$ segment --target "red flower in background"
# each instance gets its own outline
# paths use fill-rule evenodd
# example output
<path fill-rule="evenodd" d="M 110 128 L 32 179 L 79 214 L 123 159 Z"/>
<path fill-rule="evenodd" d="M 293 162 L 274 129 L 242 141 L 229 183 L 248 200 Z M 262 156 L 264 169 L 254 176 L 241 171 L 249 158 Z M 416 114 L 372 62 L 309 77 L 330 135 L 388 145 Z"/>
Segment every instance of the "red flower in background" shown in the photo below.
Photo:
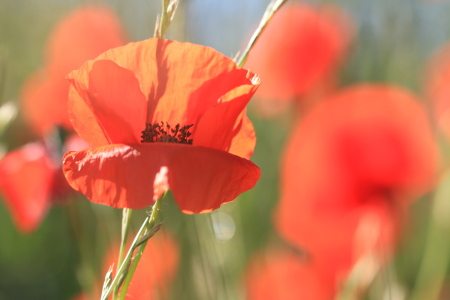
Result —
<path fill-rule="evenodd" d="M 330 282 L 325 280 L 311 263 L 305 261 L 298 255 L 285 250 L 272 250 L 255 255 L 251 260 L 247 269 L 245 280 L 248 300 L 276 300 L 280 299 L 287 300 L 329 300 L 333 299 L 335 286 Z"/>
<path fill-rule="evenodd" d="M 433 105 L 436 118 L 439 126 L 443 131 L 447 138 L 450 139 L 450 43 L 445 45 L 434 54 L 430 59 L 425 80 L 425 85 L 427 96 Z"/>
<path fill-rule="evenodd" d="M 386 256 L 392 252 L 403 222 L 407 206 L 417 197 L 432 187 L 438 163 L 438 153 L 425 111 L 412 94 L 399 88 L 383 85 L 358 85 L 339 92 L 315 107 L 296 127 L 285 150 L 282 170 L 281 199 L 276 218 L 277 227 L 282 236 L 295 245 L 304 248 L 314 256 L 315 263 L 329 273 L 330 278 L 342 279 L 360 256 L 371 251 Z"/>
<path fill-rule="evenodd" d="M 48 156 L 45 146 L 39 143 L 31 143 L 17 150 L 9 152 L 0 162 L 0 189 L 6 204 L 12 215 L 15 224 L 18 229 L 24 232 L 31 232 L 39 225 L 50 204 L 48 200 L 50 196 L 54 178 L 55 167 Z"/>
<path fill-rule="evenodd" d="M 305 3 L 294 2 L 287 4 L 280 9 L 270 22 L 250 53 L 246 66 L 260 75 L 263 80 L 263 84 L 256 94 L 257 98 L 256 103 L 261 112 L 273 114 L 273 110 L 277 111 L 287 104 L 288 100 L 301 97 L 306 98 L 309 94 L 313 99 L 315 94 L 320 95 L 329 90 L 334 83 L 333 77 L 337 67 L 343 58 L 352 36 L 352 22 L 339 8 L 329 5 L 325 5 L 316 9 Z M 269 103 L 273 106 L 266 107 Z"/>
<path fill-rule="evenodd" d="M 80 67 L 86 60 L 94 58 L 101 53 L 109 49 L 123 45 L 125 41 L 121 26 L 115 14 L 105 6 L 84 6 L 64 17 L 51 34 L 47 46 L 45 60 L 46 64 L 44 68 L 31 76 L 24 86 L 22 93 L 22 107 L 26 120 L 37 134 L 42 136 L 49 132 L 57 125 L 69 130 L 72 128 L 67 111 L 67 103 L 69 84 L 66 77 L 69 72 Z"/>
<path fill-rule="evenodd" d="M 72 12 L 64 18 L 56 27 L 49 40 L 46 51 L 46 67 L 32 75 L 24 85 L 22 92 L 22 107 L 26 120 L 37 134 L 42 137 L 59 125 L 69 130 L 72 128 L 67 111 L 67 102 L 69 90 L 69 83 L 66 78 L 67 74 L 72 70 L 81 66 L 83 62 L 96 56 L 107 49 L 124 44 L 123 34 L 119 22 L 114 14 L 104 6 L 97 7 L 86 6 Z M 44 143 L 31 143 L 10 152 L 0 162 L 0 189 L 7 205 L 19 230 L 26 232 L 31 232 L 37 228 L 52 203 L 64 201 L 71 189 L 68 185 L 62 173 L 59 149 L 57 145 L 50 145 L 51 141 L 47 139 Z M 64 150 L 81 150 L 89 146 L 79 138 L 70 137 L 67 142 Z"/>
<path fill-rule="evenodd" d="M 91 201 L 119 208 L 127 207 L 135 209 L 150 206 L 169 186 L 182 212 L 191 213 L 208 212 L 235 198 L 255 185 L 260 176 L 260 169 L 247 159 L 253 154 L 255 139 L 253 127 L 246 115 L 245 107 L 259 85 L 258 76 L 238 68 L 233 61 L 210 48 L 191 44 L 157 39 L 151 39 L 110 50 L 70 74 L 71 87 L 69 99 L 69 112 L 73 126 L 79 135 L 94 147 L 84 151 L 67 153 L 63 160 L 63 170 L 70 185 L 87 196 Z"/>
<path fill-rule="evenodd" d="M 52 204 L 67 201 L 66 197 L 73 191 L 67 183 L 63 175 L 61 168 L 60 161 L 53 158 L 53 155 L 47 147 L 42 143 L 38 142 L 33 142 L 25 145 L 18 149 L 8 152 L 0 161 L 0 192 L 11 214 L 16 227 L 22 232 L 29 233 L 35 230 L 41 223 L 48 209 Z M 80 150 L 89 146 L 77 136 L 72 136 L 66 141 L 65 148 L 72 150 Z"/>

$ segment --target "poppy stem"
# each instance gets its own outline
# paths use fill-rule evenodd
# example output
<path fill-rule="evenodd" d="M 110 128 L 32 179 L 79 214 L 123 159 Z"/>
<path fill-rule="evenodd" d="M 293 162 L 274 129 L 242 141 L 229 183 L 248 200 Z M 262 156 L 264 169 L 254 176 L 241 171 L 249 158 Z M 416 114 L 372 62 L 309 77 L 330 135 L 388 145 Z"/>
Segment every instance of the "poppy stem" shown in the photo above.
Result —
<path fill-rule="evenodd" d="M 246 61 L 248 57 L 248 55 L 251 50 L 259 37 L 273 16 L 281 7 L 287 0 L 272 0 L 270 4 L 268 6 L 258 27 L 251 38 L 248 44 L 246 49 L 245 49 L 237 63 L 237 65 L 241 68 L 242 68 Z"/>
<path fill-rule="evenodd" d="M 148 221 L 144 222 L 144 230 L 142 234 L 137 235 L 139 238 L 134 245 L 135 248 L 139 247 L 136 253 L 125 277 L 123 281 L 123 284 L 119 299 L 120 300 L 125 299 L 127 292 L 128 287 L 142 255 L 144 251 L 148 241 L 160 228 L 162 224 L 156 225 L 156 220 L 159 213 L 162 201 L 165 195 L 164 193 L 163 197 L 159 198 L 155 203 L 152 208 L 152 212 Z"/>
<path fill-rule="evenodd" d="M 155 37 L 160 38 L 164 38 L 170 24 L 173 19 L 175 12 L 179 2 L 178 0 L 162 0 L 162 7 L 163 11 L 160 18 L 157 19 L 157 21 L 155 33 Z"/>
<path fill-rule="evenodd" d="M 122 212 L 122 223 L 121 242 L 119 256 L 117 265 L 120 266 L 122 262 L 126 246 L 126 242 L 127 240 L 130 222 L 132 213 L 132 209 L 124 208 Z M 112 300 L 118 299 L 117 298 L 119 289 L 117 285 L 115 289 L 114 288 L 113 296 Z"/>
<path fill-rule="evenodd" d="M 127 274 L 129 265 L 131 261 L 134 250 L 137 248 L 138 241 L 143 234 L 149 222 L 150 217 L 147 217 L 141 227 L 133 241 L 122 263 L 118 269 L 116 275 L 110 284 L 110 285 L 105 286 L 102 292 L 101 300 L 106 300 L 114 289 L 118 286 L 123 277 Z"/>

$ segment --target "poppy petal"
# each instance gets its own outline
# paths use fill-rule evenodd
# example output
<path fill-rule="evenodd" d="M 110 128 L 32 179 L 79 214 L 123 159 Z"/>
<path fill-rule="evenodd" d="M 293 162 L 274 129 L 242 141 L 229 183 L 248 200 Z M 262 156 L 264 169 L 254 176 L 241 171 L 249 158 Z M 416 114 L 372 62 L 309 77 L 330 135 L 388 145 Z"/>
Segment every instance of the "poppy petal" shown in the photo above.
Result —
<path fill-rule="evenodd" d="M 96 146 L 113 143 L 139 143 L 141 131 L 145 128 L 146 113 L 147 113 L 145 97 L 140 90 L 139 83 L 132 72 L 120 67 L 112 61 L 106 60 L 98 60 L 93 65 L 89 75 L 88 86 L 84 85 L 86 82 L 86 74 L 79 72 L 70 73 L 74 75 L 69 77 L 72 85 L 75 90 L 69 99 L 69 107 L 71 111 L 71 119 L 74 127 L 82 138 L 84 138 L 90 145 Z M 100 127 L 102 131 L 102 135 L 98 130 Z M 86 103 L 78 103 L 83 100 Z M 99 144 L 105 141 L 106 139 L 107 143 Z M 124 84 L 127 88 L 122 88 Z M 88 114 L 87 109 L 91 110 Z"/>
<path fill-rule="evenodd" d="M 240 194 L 254 187 L 260 176 L 260 169 L 250 161 L 223 151 L 193 146 L 195 147 L 187 147 L 181 151 L 177 152 L 172 156 L 169 168 L 169 183 L 176 202 L 184 213 L 206 213 L 218 208 L 223 204 L 232 201 Z"/>
<path fill-rule="evenodd" d="M 159 194 L 154 194 L 155 186 L 160 186 L 155 180 L 161 169 L 168 165 L 167 158 L 173 148 L 157 143 L 148 146 L 139 144 L 133 145 L 114 144 L 91 148 L 76 152 L 67 152 L 63 158 L 63 171 L 69 183 L 74 189 L 83 193 L 90 201 L 118 208 L 125 208 L 140 209 L 153 204 L 163 193 L 160 188 L 156 188 Z"/>
<path fill-rule="evenodd" d="M 101 129 L 95 116 L 89 107 L 84 101 L 86 97 L 81 96 L 77 89 L 72 85 L 70 85 L 69 92 L 68 108 L 70 120 L 73 126 L 73 127 L 80 137 L 93 147 L 96 147 L 104 145 L 109 144 L 109 142 L 102 129 Z"/>
<path fill-rule="evenodd" d="M 27 233 L 35 230 L 42 220 L 50 204 L 51 191 L 55 170 L 49 159 L 45 148 L 42 144 L 36 143 L 31 143 L 19 149 L 8 153 L 0 162 L 0 189 L 9 208 L 15 223 L 19 230 Z"/>
<path fill-rule="evenodd" d="M 232 60 L 211 48 L 193 44 L 153 38 L 110 50 L 102 54 L 94 60 L 86 62 L 80 69 L 72 72 L 69 77 L 77 79 L 79 93 L 83 94 L 82 90 L 88 91 L 88 79 L 82 74 L 88 74 L 96 60 L 111 60 L 121 67 L 132 71 L 140 83 L 140 87 L 148 102 L 147 122 L 152 123 L 167 122 L 173 125 L 179 124 L 184 125 L 196 123 L 199 117 L 209 108 L 217 104 L 220 98 L 230 91 L 242 85 L 251 84 L 251 78 L 247 78 L 247 71 L 238 68 Z"/>
<path fill-rule="evenodd" d="M 140 90 L 139 83 L 134 75 L 132 71 L 120 67 L 112 61 L 108 60 L 98 60 L 93 64 L 91 72 L 89 74 L 89 97 L 85 99 L 93 112 L 110 143 L 138 143 L 140 140 L 141 131 L 145 129 L 147 106 L 145 97 Z"/>
<path fill-rule="evenodd" d="M 207 212 L 219 207 L 224 203 L 234 200 L 239 194 L 252 188 L 260 176 L 260 169 L 251 162 L 239 157 L 222 151 L 200 147 L 176 144 L 154 143 L 128 145 L 116 144 L 83 150 L 78 152 L 67 152 L 63 159 L 63 170 L 70 185 L 87 196 L 93 202 L 120 208 L 126 207 L 136 209 L 143 208 L 152 204 L 161 196 L 164 190 L 161 186 L 167 181 L 181 210 L 188 213 Z M 169 172 L 163 172 L 166 167 Z"/>
<path fill-rule="evenodd" d="M 202 116 L 206 111 L 220 103 L 231 101 L 242 96 L 248 97 L 247 103 L 253 95 L 260 84 L 260 78 L 255 74 L 243 69 L 234 69 L 228 72 L 225 72 L 213 78 L 207 77 L 204 83 L 197 89 L 190 96 L 186 114 L 187 114 L 187 121 L 196 124 L 200 116 Z M 202 74 L 198 74 L 198 76 L 205 76 Z"/>
<path fill-rule="evenodd" d="M 228 152 L 235 155 L 248 159 L 252 156 L 255 148 L 256 142 L 255 130 L 252 123 L 245 113 L 243 113 L 243 117 L 240 123 L 238 133 L 234 137 L 231 142 L 230 148 Z"/>
<path fill-rule="evenodd" d="M 233 99 L 218 104 L 206 111 L 200 119 L 197 127 L 194 133 L 194 144 L 197 145 L 225 151 L 229 151 L 233 137 L 237 135 L 241 128 L 240 124 L 242 119 L 243 113 L 248 102 L 256 90 L 257 86 L 246 85 L 237 88 L 224 96 L 224 100 Z"/>

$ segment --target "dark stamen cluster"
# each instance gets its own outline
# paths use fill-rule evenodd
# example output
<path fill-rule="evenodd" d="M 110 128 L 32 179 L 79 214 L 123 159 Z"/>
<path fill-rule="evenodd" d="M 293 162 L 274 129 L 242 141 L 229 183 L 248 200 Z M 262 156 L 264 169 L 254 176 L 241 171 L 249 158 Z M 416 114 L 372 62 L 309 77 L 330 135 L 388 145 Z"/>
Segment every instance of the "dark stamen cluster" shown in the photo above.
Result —
<path fill-rule="evenodd" d="M 149 142 L 160 142 L 173 143 L 192 144 L 193 139 L 187 139 L 191 136 L 191 132 L 188 131 L 193 125 L 193 124 L 182 126 L 178 124 L 173 128 L 166 122 L 161 121 L 161 123 L 157 123 L 153 124 L 149 123 L 146 123 L 146 127 L 144 131 L 142 131 L 141 141 L 142 143 Z"/>

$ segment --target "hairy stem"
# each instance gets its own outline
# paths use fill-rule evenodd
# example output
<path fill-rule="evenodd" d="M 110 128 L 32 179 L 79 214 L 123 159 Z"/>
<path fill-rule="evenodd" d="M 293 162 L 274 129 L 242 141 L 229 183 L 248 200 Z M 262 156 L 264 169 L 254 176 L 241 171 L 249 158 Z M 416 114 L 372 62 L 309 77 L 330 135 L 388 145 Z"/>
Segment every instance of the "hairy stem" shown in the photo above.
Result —
<path fill-rule="evenodd" d="M 133 253 L 136 248 L 140 238 L 145 230 L 148 224 L 150 217 L 147 217 L 141 227 L 133 241 L 131 246 L 124 259 L 122 263 L 118 269 L 116 275 L 109 286 L 105 289 L 102 292 L 101 300 L 106 300 L 111 293 L 114 288 L 119 288 L 121 279 L 125 276 L 128 271 L 128 267 L 131 261 Z"/>
<path fill-rule="evenodd" d="M 132 213 L 132 209 L 124 208 L 122 212 L 122 227 L 121 238 L 121 242 L 117 266 L 121 266 L 123 258 L 125 251 L 129 228 Z M 115 289 L 114 288 L 113 296 L 112 300 L 118 299 L 117 298 L 119 288 L 117 285 Z"/>
<path fill-rule="evenodd" d="M 145 229 L 134 247 L 139 247 L 135 255 L 126 275 L 123 281 L 123 284 L 119 299 L 121 300 L 125 299 L 126 294 L 133 275 L 136 269 L 145 248 L 147 244 L 149 238 L 154 235 L 161 226 L 161 224 L 156 225 L 156 220 L 159 213 L 162 201 L 162 197 L 155 202 L 149 220 L 145 226 Z"/>

